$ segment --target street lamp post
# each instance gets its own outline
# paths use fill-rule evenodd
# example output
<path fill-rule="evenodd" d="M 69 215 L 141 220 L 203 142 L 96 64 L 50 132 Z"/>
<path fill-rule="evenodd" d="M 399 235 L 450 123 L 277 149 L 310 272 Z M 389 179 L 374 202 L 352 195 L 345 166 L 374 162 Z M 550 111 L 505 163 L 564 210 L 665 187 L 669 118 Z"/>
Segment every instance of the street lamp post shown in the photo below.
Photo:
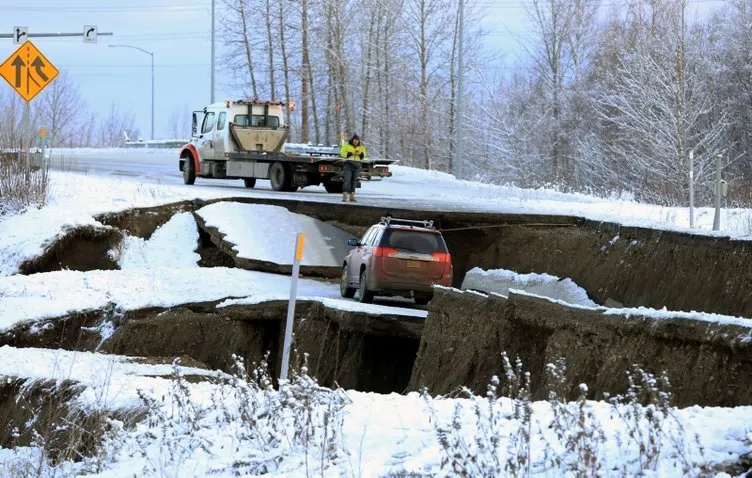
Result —
<path fill-rule="evenodd" d="M 138 47 L 130 45 L 118 44 L 110 44 L 109 47 L 122 47 L 135 49 L 150 55 L 151 59 L 151 139 L 154 140 L 154 86 L 154 53 Z"/>

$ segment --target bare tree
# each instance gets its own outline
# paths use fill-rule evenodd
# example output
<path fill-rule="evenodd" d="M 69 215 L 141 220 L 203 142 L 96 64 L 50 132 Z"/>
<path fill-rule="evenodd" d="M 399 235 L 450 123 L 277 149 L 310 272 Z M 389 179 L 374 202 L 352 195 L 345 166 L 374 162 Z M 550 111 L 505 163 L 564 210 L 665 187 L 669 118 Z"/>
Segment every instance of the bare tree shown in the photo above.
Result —
<path fill-rule="evenodd" d="M 125 135 L 131 138 L 137 138 L 139 134 L 139 130 L 135 127 L 135 121 L 132 114 L 121 112 L 117 106 L 113 103 L 107 116 L 103 118 L 99 125 L 98 134 L 95 142 L 95 146 L 102 147 L 115 147 L 120 146 L 124 143 Z"/>
<path fill-rule="evenodd" d="M 250 92 L 253 98 L 258 98 L 258 88 L 256 80 L 256 73 L 253 40 L 258 37 L 250 12 L 254 11 L 249 7 L 249 0 L 225 0 L 226 12 L 221 23 L 227 48 L 225 56 L 225 65 L 240 78 L 240 85 L 244 88 L 250 88 Z"/>
<path fill-rule="evenodd" d="M 441 48 L 444 43 L 452 38 L 450 30 L 445 27 L 453 23 L 455 9 L 450 7 L 449 3 L 445 0 L 404 0 L 404 13 L 401 26 L 406 34 L 409 49 L 414 54 L 418 68 L 418 94 L 417 99 L 420 114 L 417 128 L 420 132 L 422 164 L 426 169 L 431 169 L 432 165 L 431 161 L 434 153 L 432 143 L 432 115 L 428 115 L 432 109 L 430 88 L 437 88 L 435 74 L 443 64 L 441 56 Z"/>
<path fill-rule="evenodd" d="M 289 65 L 289 61 L 286 43 L 287 37 L 285 33 L 286 29 L 285 23 L 286 15 L 286 11 L 285 2 L 279 1 L 278 4 L 278 24 L 280 44 L 280 48 L 283 70 L 283 77 L 285 100 L 285 106 L 284 110 L 285 118 L 285 124 L 290 125 L 291 97 L 290 74 Z"/>
<path fill-rule="evenodd" d="M 573 181 L 572 147 L 569 143 L 568 125 L 564 124 L 567 113 L 567 96 L 570 91 L 569 85 L 576 82 L 578 75 L 578 69 L 583 63 L 587 41 L 598 7 L 598 1 L 574 0 L 532 0 L 528 7 L 528 13 L 538 36 L 532 52 L 535 73 L 541 79 L 547 104 L 542 112 L 541 125 L 545 128 L 549 150 L 551 180 L 559 184 Z"/>
<path fill-rule="evenodd" d="M 63 71 L 48 88 L 41 93 L 39 101 L 40 117 L 40 125 L 47 128 L 50 146 L 73 146 L 73 140 L 75 131 L 78 126 L 77 122 L 81 117 L 81 112 L 85 107 L 77 86 L 72 80 L 68 72 Z"/>
<path fill-rule="evenodd" d="M 178 107 L 174 107 L 170 115 L 168 122 L 168 130 L 170 133 L 172 139 L 185 139 L 190 138 L 191 132 L 192 116 L 187 104 L 184 104 L 182 108 Z"/>
<path fill-rule="evenodd" d="M 5 148 L 17 148 L 20 146 L 22 131 L 23 100 L 14 92 L 10 90 L 5 90 L 0 93 L 0 149 Z"/>
<path fill-rule="evenodd" d="M 307 0 L 302 0 L 301 19 L 301 48 L 302 54 L 301 75 L 301 141 L 305 143 L 309 141 L 309 113 L 308 109 L 309 103 L 309 80 L 308 76 L 309 70 L 309 56 L 308 33 L 308 16 L 309 12 Z"/>
<path fill-rule="evenodd" d="M 704 87 L 697 64 L 702 61 L 704 52 L 689 45 L 683 55 L 681 24 L 681 3 L 654 0 L 633 5 L 638 11 L 630 17 L 639 24 L 633 26 L 637 32 L 636 48 L 619 56 L 619 63 L 608 82 L 612 86 L 600 94 L 601 115 L 609 131 L 609 139 L 603 146 L 606 153 L 615 163 L 625 165 L 620 168 L 626 181 L 641 193 L 641 197 L 659 202 L 683 200 L 686 180 L 686 157 L 690 148 L 695 149 L 697 170 L 711 175 L 709 164 L 719 151 L 726 126 L 724 114 L 710 125 L 706 120 L 713 110 L 713 104 Z"/>
<path fill-rule="evenodd" d="M 268 77 L 270 88 L 270 100 L 276 100 L 275 75 L 274 63 L 275 43 L 275 39 L 272 31 L 273 17 L 270 0 L 265 0 L 264 22 L 265 24 L 267 35 L 267 50 L 269 70 Z"/>

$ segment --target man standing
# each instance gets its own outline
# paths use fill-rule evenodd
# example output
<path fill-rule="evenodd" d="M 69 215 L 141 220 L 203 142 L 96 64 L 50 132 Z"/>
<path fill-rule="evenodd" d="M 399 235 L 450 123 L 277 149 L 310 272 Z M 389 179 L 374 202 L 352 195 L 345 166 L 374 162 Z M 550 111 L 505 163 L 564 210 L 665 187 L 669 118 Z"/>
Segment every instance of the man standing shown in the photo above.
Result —
<path fill-rule="evenodd" d="M 340 156 L 345 159 L 344 164 L 343 193 L 343 202 L 357 202 L 355 196 L 355 188 L 359 176 L 360 166 L 360 161 L 366 158 L 367 154 L 365 145 L 361 144 L 358 134 L 354 134 L 348 143 L 343 144 L 340 152 Z"/>

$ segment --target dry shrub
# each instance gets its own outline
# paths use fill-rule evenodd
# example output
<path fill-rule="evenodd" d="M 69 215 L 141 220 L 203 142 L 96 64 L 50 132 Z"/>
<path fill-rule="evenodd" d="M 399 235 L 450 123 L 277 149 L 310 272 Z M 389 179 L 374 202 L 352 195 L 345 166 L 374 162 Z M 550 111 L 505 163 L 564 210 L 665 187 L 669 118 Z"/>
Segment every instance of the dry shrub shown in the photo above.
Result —
<path fill-rule="evenodd" d="M 40 168 L 28 168 L 23 161 L 19 162 L 15 154 L 9 153 L 0 155 L 0 216 L 16 213 L 31 207 L 40 208 L 46 204 L 49 196 L 49 166 L 46 161 Z"/>

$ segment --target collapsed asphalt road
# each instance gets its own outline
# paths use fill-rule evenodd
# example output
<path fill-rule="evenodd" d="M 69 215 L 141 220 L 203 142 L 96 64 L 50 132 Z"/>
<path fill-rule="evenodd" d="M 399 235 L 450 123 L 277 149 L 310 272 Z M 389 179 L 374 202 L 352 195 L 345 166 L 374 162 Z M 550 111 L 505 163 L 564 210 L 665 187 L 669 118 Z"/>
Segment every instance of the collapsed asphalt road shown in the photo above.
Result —
<path fill-rule="evenodd" d="M 612 338 L 625 332 L 602 332 L 600 327 L 613 327 L 614 319 L 602 322 L 586 310 L 561 305 L 557 311 L 519 298 L 505 302 L 478 302 L 478 295 L 440 296 L 431 305 L 425 334 L 422 320 L 398 315 L 377 317 L 353 311 L 337 311 L 315 302 L 300 306 L 298 353 L 309 353 L 323 384 L 346 386 L 363 390 L 403 392 L 408 386 L 446 392 L 458 386 L 480 384 L 499 369 L 501 349 L 538 351 L 539 358 L 527 357 L 539 378 L 543 361 L 566 355 L 575 370 L 602 370 L 600 377 L 613 376 L 620 364 L 607 364 L 609 357 L 623 357 L 622 365 L 640 358 L 649 369 L 661 370 L 668 364 L 701 363 L 688 375 L 679 375 L 677 398 L 681 403 L 716 404 L 750 404 L 752 379 L 740 364 L 751 361 L 743 328 L 684 327 L 680 316 L 657 334 L 650 320 L 626 326 L 635 339 L 622 341 Z M 749 245 L 740 241 L 624 227 L 570 217 L 410 211 L 391 209 L 390 214 L 411 219 L 432 219 L 444 233 L 455 267 L 455 286 L 460 287 L 465 272 L 473 267 L 547 273 L 570 278 L 585 288 L 595 303 L 675 310 L 694 310 L 750 317 Z M 283 302 L 221 310 L 214 302 L 166 308 L 128 311 L 115 319 L 105 310 L 76 313 L 50 321 L 50 332 L 39 334 L 39 325 L 4 332 L 2 342 L 18 346 L 45 346 L 91 350 L 98 347 L 117 353 L 155 356 L 186 355 L 209 366 L 224 368 L 231 353 L 243 353 L 249 362 L 257 361 L 269 350 L 278 364 L 279 338 L 284 316 Z M 100 215 L 101 230 L 71 231 L 42 256 L 22 266 L 22 272 L 35 273 L 61 269 L 84 270 L 113 268 L 104 253 L 125 234 L 148 238 L 178 212 L 192 213 L 215 201 L 189 201 L 170 205 Z M 386 212 L 382 208 L 271 199 L 233 198 L 237 202 L 282 206 L 295 213 L 309 216 L 357 237 Z M 239 260 L 232 247 L 218 231 L 206 231 L 200 224 L 198 250 L 202 267 L 231 267 L 264 270 L 265 264 Z M 591 392 L 595 398 L 625 384 L 595 377 Z M 117 332 L 105 340 L 93 331 L 105 320 L 113 323 Z M 730 385 L 721 391 L 716 384 L 719 375 Z M 553 320 L 551 315 L 567 317 L 564 322 Z M 162 338 L 144 342 L 143 336 Z M 452 355 L 463 350 L 462 360 Z M 729 283 L 729 274 L 738 279 Z"/>

